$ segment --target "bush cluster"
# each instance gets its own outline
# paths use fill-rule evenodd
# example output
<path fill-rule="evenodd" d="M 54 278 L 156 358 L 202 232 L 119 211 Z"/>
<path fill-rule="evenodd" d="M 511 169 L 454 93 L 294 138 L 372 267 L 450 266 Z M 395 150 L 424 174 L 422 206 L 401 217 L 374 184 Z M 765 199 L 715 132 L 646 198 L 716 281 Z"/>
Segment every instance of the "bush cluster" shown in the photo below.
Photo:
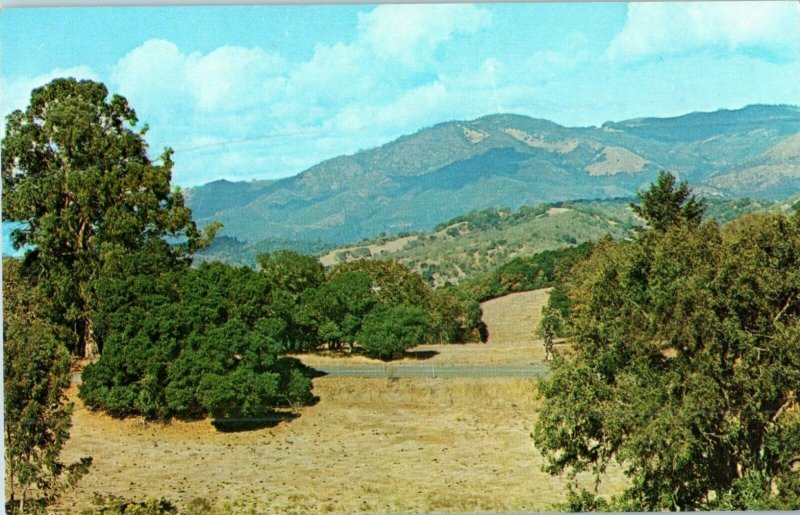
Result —
<path fill-rule="evenodd" d="M 424 341 L 453 342 L 481 338 L 479 303 L 453 288 L 433 291 L 419 275 L 394 262 L 362 261 L 335 266 L 328 274 L 314 258 L 286 251 L 258 256 L 259 270 L 219 263 L 204 263 L 195 268 L 176 262 L 164 244 L 154 244 L 143 251 L 111 262 L 97 286 L 98 305 L 94 317 L 95 329 L 103 344 L 101 359 L 84 370 L 81 396 L 88 406 L 119 416 L 138 415 L 159 419 L 171 417 L 260 418 L 278 406 L 301 404 L 312 400 L 310 375 L 298 361 L 285 357 L 285 353 L 311 351 L 324 345 L 329 348 L 356 347 L 371 356 L 387 359 L 400 355 L 408 348 Z"/>
<path fill-rule="evenodd" d="M 195 269 L 184 266 L 161 266 L 168 255 L 153 247 L 120 263 L 127 273 L 115 270 L 109 279 L 98 283 L 99 302 L 95 317 L 96 329 L 104 344 L 100 361 L 85 368 L 80 395 L 89 407 L 103 409 L 117 416 L 139 414 L 152 418 L 211 416 L 215 418 L 250 418 L 263 416 L 276 406 L 303 402 L 310 399 L 311 382 L 296 362 L 280 357 L 289 339 L 310 339 L 305 326 L 295 321 L 300 314 L 293 310 L 290 290 L 266 275 L 245 267 L 235 267 L 218 263 L 204 264 Z"/>

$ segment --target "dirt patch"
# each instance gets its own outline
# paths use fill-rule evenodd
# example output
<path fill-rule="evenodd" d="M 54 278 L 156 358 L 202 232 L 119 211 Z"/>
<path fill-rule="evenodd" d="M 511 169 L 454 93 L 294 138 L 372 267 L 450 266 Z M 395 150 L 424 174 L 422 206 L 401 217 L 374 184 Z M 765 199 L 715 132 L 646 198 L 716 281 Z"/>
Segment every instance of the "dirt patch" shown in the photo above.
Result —
<path fill-rule="evenodd" d="M 593 163 L 592 163 L 585 168 L 588 173 L 593 176 L 612 175 L 619 173 L 635 173 L 643 170 L 650 162 L 638 155 L 626 149 L 619 147 L 606 147 Z"/>
<path fill-rule="evenodd" d="M 473 130 L 467 127 L 463 127 L 463 132 L 466 138 L 473 144 L 477 144 L 484 140 L 489 135 L 485 131 L 479 130 Z"/>
<path fill-rule="evenodd" d="M 502 131 L 526 145 L 535 148 L 541 148 L 553 152 L 557 152 L 563 154 L 571 152 L 577 148 L 581 141 L 575 139 L 571 139 L 552 141 L 546 141 L 542 135 L 533 135 L 518 129 L 509 128 Z"/>
<path fill-rule="evenodd" d="M 388 241 L 381 244 L 374 244 L 341 248 L 333 250 L 318 259 L 325 266 L 332 266 L 340 262 L 337 255 L 343 252 L 354 251 L 361 248 L 368 248 L 371 256 L 377 256 L 383 251 L 390 254 L 404 249 L 410 243 L 418 239 L 418 236 L 414 235 Z M 349 256 L 344 261 L 352 261 L 360 258 Z"/>

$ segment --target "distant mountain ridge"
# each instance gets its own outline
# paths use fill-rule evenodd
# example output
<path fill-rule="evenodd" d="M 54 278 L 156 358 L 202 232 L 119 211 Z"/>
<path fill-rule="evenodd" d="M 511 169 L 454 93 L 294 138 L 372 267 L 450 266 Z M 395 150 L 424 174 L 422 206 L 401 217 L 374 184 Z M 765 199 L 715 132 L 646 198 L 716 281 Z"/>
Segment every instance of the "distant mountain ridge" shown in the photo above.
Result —
<path fill-rule="evenodd" d="M 752 105 L 741 109 L 689 114 L 670 118 L 640 118 L 590 127 L 568 128 L 547 120 L 512 114 L 489 115 L 470 121 L 445 122 L 399 138 L 380 147 L 324 161 L 295 176 L 275 181 L 235 182 L 217 181 L 187 191 L 187 201 L 201 226 L 215 219 L 226 225 L 223 234 L 251 242 L 270 238 L 341 243 L 357 240 L 382 232 L 429 230 L 437 223 L 469 211 L 491 207 L 509 207 L 566 200 L 629 197 L 649 184 L 661 168 L 673 172 L 703 195 L 720 198 L 745 196 L 767 199 L 783 199 L 800 191 L 800 108 L 793 106 Z"/>

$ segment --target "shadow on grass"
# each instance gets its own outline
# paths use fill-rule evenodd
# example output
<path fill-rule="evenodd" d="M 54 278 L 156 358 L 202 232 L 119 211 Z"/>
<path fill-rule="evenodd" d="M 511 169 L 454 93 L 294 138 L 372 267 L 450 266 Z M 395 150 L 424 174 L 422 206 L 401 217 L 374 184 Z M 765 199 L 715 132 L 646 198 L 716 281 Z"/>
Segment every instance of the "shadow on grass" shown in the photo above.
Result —
<path fill-rule="evenodd" d="M 326 376 L 326 373 L 305 364 L 299 359 L 292 357 L 282 357 L 278 359 L 279 366 L 286 368 L 296 368 L 306 377 L 312 379 Z"/>
<path fill-rule="evenodd" d="M 430 359 L 439 354 L 439 351 L 431 350 L 421 350 L 417 351 L 406 351 L 402 357 L 412 359 L 419 360 L 425 360 Z"/>
<path fill-rule="evenodd" d="M 299 417 L 296 413 L 288 411 L 274 411 L 259 417 L 245 418 L 234 418 L 216 419 L 212 420 L 212 424 L 219 432 L 241 432 L 257 430 L 268 428 L 273 428 L 284 422 L 289 422 Z"/>
<path fill-rule="evenodd" d="M 262 415 L 254 417 L 233 417 L 212 419 L 212 424 L 219 432 L 243 432 L 275 427 L 283 422 L 290 422 L 300 416 L 295 410 L 296 408 L 316 405 L 320 400 L 320 396 L 310 395 L 306 400 L 293 403 L 287 398 L 285 402 L 279 402 L 275 409 L 270 409 Z M 278 367 L 283 370 L 299 370 L 301 374 L 310 379 L 326 376 L 326 373 L 306 365 L 296 358 L 290 357 L 281 357 L 278 361 Z"/>

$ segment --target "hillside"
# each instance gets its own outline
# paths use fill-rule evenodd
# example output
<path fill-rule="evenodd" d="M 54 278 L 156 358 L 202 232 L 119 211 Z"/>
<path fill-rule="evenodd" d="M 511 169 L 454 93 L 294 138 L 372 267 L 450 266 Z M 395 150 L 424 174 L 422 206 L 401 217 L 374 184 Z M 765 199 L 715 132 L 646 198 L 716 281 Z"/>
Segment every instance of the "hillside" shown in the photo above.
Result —
<path fill-rule="evenodd" d="M 757 106 L 669 118 L 645 118 L 606 123 L 599 127 L 568 128 L 546 120 L 508 114 L 486 116 L 472 121 L 447 122 L 404 136 L 381 147 L 327 160 L 295 176 L 273 182 L 235 183 L 219 181 L 187 191 L 187 199 L 201 225 L 217 220 L 226 225 L 223 234 L 251 243 L 269 238 L 344 243 L 384 232 L 431 230 L 435 224 L 468 211 L 503 206 L 515 209 L 523 205 L 579 199 L 629 197 L 652 181 L 659 170 L 666 169 L 689 181 L 698 193 L 719 198 L 746 196 L 765 199 L 785 198 L 800 191 L 800 171 L 796 158 L 800 151 L 800 109 L 794 106 Z"/>
<path fill-rule="evenodd" d="M 393 259 L 413 268 L 434 285 L 454 282 L 496 269 L 514 258 L 528 256 L 547 250 L 562 248 L 610 235 L 616 239 L 631 237 L 635 228 L 642 226 L 642 221 L 633 215 L 628 206 L 633 199 L 612 199 L 592 201 L 572 201 L 521 207 L 517 210 L 490 208 L 460 215 L 436 226 L 430 231 L 393 234 L 381 233 L 370 238 L 332 248 L 321 242 L 306 242 L 291 240 L 265 240 L 254 244 L 223 236 L 216 239 L 211 248 L 200 253 L 198 261 L 216 260 L 254 266 L 257 253 L 286 248 L 302 253 L 319 255 L 322 263 L 327 266 L 359 259 Z M 742 198 L 728 200 L 712 199 L 707 202 L 706 218 L 724 223 L 748 213 L 767 211 L 789 211 L 800 199 L 799 195 L 780 202 Z"/>
<path fill-rule="evenodd" d="M 617 239 L 631 236 L 634 227 L 642 225 L 628 208 L 628 200 L 610 200 L 609 201 L 571 202 L 525 206 L 516 211 L 508 209 L 488 209 L 469 213 L 439 225 L 433 231 L 382 241 L 367 241 L 331 251 L 321 257 L 321 262 L 326 265 L 363 258 L 395 259 L 418 271 L 428 280 L 437 285 L 447 282 L 457 282 L 464 278 L 494 269 L 518 256 L 529 256 L 542 251 L 561 248 L 585 241 L 596 240 L 608 234 Z"/>

